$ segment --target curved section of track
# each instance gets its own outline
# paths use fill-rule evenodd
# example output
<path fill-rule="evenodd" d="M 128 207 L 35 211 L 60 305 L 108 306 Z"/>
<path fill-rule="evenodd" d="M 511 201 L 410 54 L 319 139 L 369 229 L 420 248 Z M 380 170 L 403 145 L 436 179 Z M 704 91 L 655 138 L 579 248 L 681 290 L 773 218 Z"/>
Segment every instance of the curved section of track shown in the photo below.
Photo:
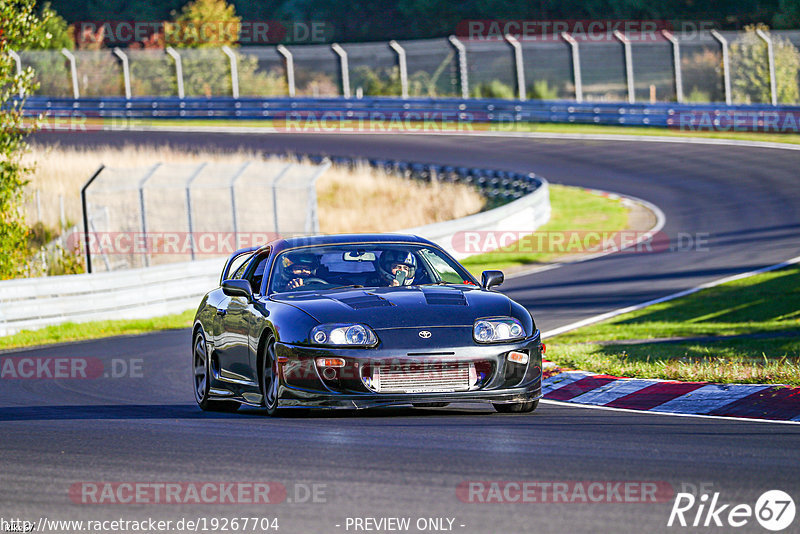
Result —
<path fill-rule="evenodd" d="M 466 136 L 424 135 L 305 134 L 118 132 L 110 134 L 41 134 L 36 140 L 80 146 L 97 143 L 168 144 L 185 148 L 248 149 L 274 153 L 292 152 L 403 159 L 424 162 L 537 172 L 552 182 L 616 191 L 653 202 L 663 210 L 667 220 L 662 232 L 675 244 L 702 243 L 702 248 L 639 254 L 628 252 L 509 281 L 502 289 L 532 310 L 542 331 L 616 308 L 645 301 L 724 276 L 770 265 L 798 255 L 800 248 L 800 152 L 727 146 L 618 141 L 586 141 Z"/>
<path fill-rule="evenodd" d="M 457 532 L 665 531 L 672 501 L 643 504 L 595 503 L 555 504 L 473 504 L 458 500 L 457 485 L 472 480 L 583 481 L 666 481 L 676 491 L 703 484 L 727 503 L 750 503 L 767 489 L 782 489 L 800 499 L 800 470 L 795 457 L 800 441 L 800 429 L 793 426 L 614 412 L 544 404 L 532 416 L 494 415 L 490 409 L 456 406 L 454 410 L 396 410 L 270 419 L 255 411 L 234 415 L 204 415 L 192 404 L 188 332 L 178 331 L 65 345 L 1 356 L 66 356 L 96 357 L 109 367 L 114 359 L 142 359 L 142 377 L 103 378 L 95 380 L 2 380 L 0 391 L 3 455 L 0 465 L 0 499 L 6 512 L 33 518 L 43 515 L 59 518 L 225 516 L 278 515 L 283 532 L 344 531 L 347 516 L 451 517 Z M 625 141 L 575 141 L 485 137 L 251 134 L 193 134 L 120 132 L 38 136 L 40 142 L 82 145 L 112 143 L 168 143 L 192 148 L 217 147 L 392 158 L 537 172 L 553 182 L 618 191 L 653 202 L 667 214 L 663 232 L 673 240 L 703 239 L 703 249 L 620 253 L 510 280 L 502 289 L 532 310 L 541 328 L 545 330 L 613 309 L 655 298 L 724 276 L 776 263 L 800 254 L 800 153 L 773 149 Z M 227 506 L 76 506 L 67 495 L 72 483 L 89 480 L 136 481 L 272 480 L 284 483 L 292 495 L 294 484 L 325 484 L 325 502 Z"/>

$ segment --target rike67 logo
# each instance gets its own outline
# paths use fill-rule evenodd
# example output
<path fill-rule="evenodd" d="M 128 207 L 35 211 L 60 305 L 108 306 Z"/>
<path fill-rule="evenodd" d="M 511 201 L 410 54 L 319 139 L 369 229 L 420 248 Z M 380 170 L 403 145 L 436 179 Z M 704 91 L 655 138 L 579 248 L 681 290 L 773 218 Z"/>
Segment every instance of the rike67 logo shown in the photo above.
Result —
<path fill-rule="evenodd" d="M 795 504 L 791 496 L 780 490 L 770 490 L 762 494 L 757 500 L 754 507 L 745 503 L 733 505 L 729 503 L 721 503 L 719 499 L 721 493 L 715 492 L 711 497 L 706 492 L 698 497 L 690 493 L 677 493 L 667 524 L 668 527 L 677 526 L 705 527 L 714 526 L 721 527 L 725 526 L 737 528 L 751 524 L 753 517 L 764 528 L 771 531 L 781 531 L 792 525 L 796 514 Z"/>

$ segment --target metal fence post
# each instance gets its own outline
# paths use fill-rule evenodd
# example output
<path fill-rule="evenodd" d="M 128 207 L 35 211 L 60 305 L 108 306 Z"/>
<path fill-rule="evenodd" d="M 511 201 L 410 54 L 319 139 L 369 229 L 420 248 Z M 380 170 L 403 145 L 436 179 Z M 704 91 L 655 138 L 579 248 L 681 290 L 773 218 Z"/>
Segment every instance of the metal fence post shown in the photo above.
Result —
<path fill-rule="evenodd" d="M 403 99 L 408 99 L 408 86 L 407 67 L 406 54 L 404 49 L 397 41 L 393 40 L 389 42 L 389 46 L 397 53 L 401 87 L 401 95 Z"/>
<path fill-rule="evenodd" d="M 447 38 L 458 52 L 461 93 L 463 99 L 469 98 L 468 66 L 467 65 L 466 48 L 456 36 L 452 35 Z"/>
<path fill-rule="evenodd" d="M 763 31 L 763 30 L 759 28 L 755 30 L 757 34 L 766 43 L 767 47 L 768 65 L 770 77 L 770 85 L 771 103 L 773 106 L 777 106 L 777 87 L 775 69 L 774 55 L 773 42 L 770 35 Z"/>
<path fill-rule="evenodd" d="M 74 54 L 66 48 L 62 48 L 61 53 L 69 60 L 70 64 L 70 70 L 72 82 L 73 93 L 73 97 L 76 99 L 80 98 L 79 86 L 78 82 L 76 60 Z"/>
<path fill-rule="evenodd" d="M 674 83 L 676 95 L 676 99 L 678 103 L 683 103 L 682 69 L 681 64 L 680 45 L 678 40 L 672 33 L 665 29 L 662 29 L 662 35 L 672 44 L 673 73 L 674 77 Z"/>
<path fill-rule="evenodd" d="M 14 60 L 16 67 L 16 75 L 21 77 L 22 73 L 22 69 L 21 58 L 14 50 L 8 50 L 10 57 Z M 19 94 L 20 98 L 24 97 L 24 91 L 20 88 Z"/>
<path fill-rule="evenodd" d="M 232 89 L 232 96 L 235 100 L 239 98 L 239 90 L 238 71 L 237 58 L 234 52 L 229 46 L 225 45 L 221 49 L 223 53 L 227 55 L 230 61 L 230 65 Z"/>
<path fill-rule="evenodd" d="M 232 218 L 234 237 L 234 241 L 237 241 L 238 229 L 238 223 L 236 202 L 235 189 L 235 183 L 244 173 L 246 169 L 250 164 L 252 162 L 246 161 L 231 178 L 229 182 L 231 200 Z"/>
<path fill-rule="evenodd" d="M 273 203 L 273 209 L 274 229 L 276 237 L 279 236 L 278 202 L 277 199 L 277 189 L 278 183 L 285 175 L 290 169 L 293 165 L 293 163 L 288 163 L 278 174 L 275 178 L 272 183 Z"/>
<path fill-rule="evenodd" d="M 295 97 L 295 80 L 294 73 L 293 54 L 283 45 L 277 45 L 277 52 L 281 54 L 284 58 L 286 71 L 288 91 L 290 97 Z"/>
<path fill-rule="evenodd" d="M 731 105 L 732 103 L 729 55 L 728 42 L 717 30 L 713 29 L 709 32 L 721 45 L 723 65 L 723 78 L 726 105 Z"/>
<path fill-rule="evenodd" d="M 624 59 L 626 70 L 626 77 L 628 97 L 628 102 L 632 104 L 635 102 L 635 91 L 631 44 L 629 40 L 623 33 L 616 29 L 613 33 L 614 37 L 618 39 L 623 44 Z"/>
<path fill-rule="evenodd" d="M 140 206 L 140 218 L 145 250 L 145 266 L 149 266 L 150 262 L 148 249 L 147 230 L 147 224 L 145 204 L 144 193 L 144 187 L 146 183 L 153 175 L 162 163 L 155 163 L 139 182 L 138 186 Z"/>
<path fill-rule="evenodd" d="M 112 52 L 116 56 L 120 59 L 123 69 L 123 76 L 125 93 L 126 99 L 130 100 L 132 95 L 131 92 L 131 85 L 129 63 L 127 55 L 119 48 L 115 47 Z"/>
<path fill-rule="evenodd" d="M 351 94 L 350 89 L 349 73 L 348 58 L 346 51 L 337 43 L 333 43 L 331 46 L 332 50 L 339 56 L 340 62 L 341 75 L 342 91 L 344 98 L 350 98 Z"/>
<path fill-rule="evenodd" d="M 86 197 L 86 192 L 88 188 L 92 183 L 100 174 L 104 169 L 105 167 L 102 163 L 99 167 L 84 185 L 81 189 L 81 197 L 84 232 L 84 237 L 86 252 L 87 273 L 92 273 L 90 241 L 89 232 L 90 232 L 88 216 L 88 209 Z"/>
<path fill-rule="evenodd" d="M 515 61 L 515 70 L 517 82 L 518 94 L 518 98 L 521 100 L 527 100 L 525 81 L 523 57 L 523 53 L 521 45 L 515 37 L 509 34 L 505 34 L 505 39 L 512 47 L 514 51 Z"/>
<path fill-rule="evenodd" d="M 182 60 L 180 55 L 173 47 L 169 46 L 165 48 L 165 52 L 172 57 L 175 63 L 178 97 L 182 99 L 185 97 L 182 64 Z"/>
<path fill-rule="evenodd" d="M 579 50 L 579 44 L 577 40 L 572 37 L 567 31 L 561 33 L 561 37 L 570 45 L 572 54 L 571 53 L 572 63 L 573 77 L 575 89 L 575 98 L 578 103 L 583 102 L 582 80 Z"/>
<path fill-rule="evenodd" d="M 330 167 L 332 162 L 326 157 L 319 166 L 312 177 L 309 186 L 307 214 L 306 220 L 305 231 L 308 233 L 319 234 L 319 223 L 317 209 L 316 182 Z"/>
<path fill-rule="evenodd" d="M 189 241 L 190 239 L 191 260 L 195 261 L 195 247 L 196 245 L 193 234 L 193 223 L 191 199 L 191 185 L 201 172 L 206 167 L 207 163 L 201 163 L 194 172 L 188 179 L 185 186 L 186 202 L 188 221 Z"/>

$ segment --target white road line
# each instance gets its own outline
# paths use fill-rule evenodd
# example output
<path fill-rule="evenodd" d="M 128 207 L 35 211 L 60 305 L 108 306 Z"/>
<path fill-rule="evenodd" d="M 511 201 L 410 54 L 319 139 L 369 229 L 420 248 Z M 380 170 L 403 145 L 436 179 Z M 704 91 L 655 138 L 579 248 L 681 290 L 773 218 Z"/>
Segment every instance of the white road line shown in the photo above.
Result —
<path fill-rule="evenodd" d="M 583 409 L 615 411 L 645 415 L 652 415 L 709 419 L 719 419 L 740 422 L 747 422 L 768 423 L 796 425 L 800 423 L 797 418 L 789 421 L 779 420 L 760 419 L 723 416 L 717 416 L 683 413 L 662 412 L 646 410 L 636 410 L 624 408 L 618 408 L 585 404 L 578 404 L 570 402 L 557 401 L 548 399 L 541 399 L 540 403 Z"/>
<path fill-rule="evenodd" d="M 542 332 L 542 338 L 552 337 L 556 335 L 605 320 L 613 317 L 645 308 L 652 305 L 672 300 L 693 294 L 702 290 L 710 288 L 726 283 L 746 278 L 792 265 L 800 263 L 800 255 L 786 261 L 759 269 L 725 277 L 709 282 L 675 293 L 630 306 L 614 310 L 565 325 L 546 332 Z"/>
<path fill-rule="evenodd" d="M 679 137 L 647 135 L 572 133 L 534 132 L 436 131 L 381 131 L 361 130 L 343 131 L 339 130 L 321 131 L 302 131 L 278 130 L 273 127 L 213 126 L 185 126 L 181 127 L 152 125 L 142 125 L 138 126 L 128 126 L 118 131 L 141 131 L 148 132 L 159 131 L 185 133 L 255 133 L 264 134 L 343 135 L 417 135 L 515 138 L 614 141 L 648 142 L 682 144 L 696 144 L 791 150 L 796 151 L 800 150 L 800 145 L 796 144 L 717 138 L 689 137 Z"/>
<path fill-rule="evenodd" d="M 656 205 L 640 198 L 604 190 L 583 188 L 595 194 L 611 196 L 621 199 L 640 204 L 653 213 L 656 219 L 655 225 L 645 232 L 638 236 L 636 240 L 629 244 L 616 250 L 611 250 L 588 255 L 575 257 L 559 262 L 516 272 L 506 276 L 506 279 L 511 279 L 552 270 L 567 265 L 588 261 L 626 250 L 637 246 L 643 242 L 649 240 L 658 232 L 662 230 L 666 222 L 666 217 L 663 211 Z"/>

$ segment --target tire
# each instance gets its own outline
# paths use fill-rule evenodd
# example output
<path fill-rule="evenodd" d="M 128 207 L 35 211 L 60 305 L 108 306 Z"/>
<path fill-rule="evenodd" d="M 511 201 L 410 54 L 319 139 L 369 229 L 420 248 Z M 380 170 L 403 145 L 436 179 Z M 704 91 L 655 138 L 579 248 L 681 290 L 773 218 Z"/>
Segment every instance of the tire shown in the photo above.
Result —
<path fill-rule="evenodd" d="M 493 403 L 495 410 L 500 413 L 528 413 L 533 411 L 537 408 L 539 400 L 517 403 Z"/>
<path fill-rule="evenodd" d="M 425 403 L 413 403 L 411 404 L 415 407 L 424 407 L 439 408 L 448 406 L 450 404 L 447 402 L 427 402 Z"/>
<path fill-rule="evenodd" d="M 271 336 L 265 345 L 263 361 L 263 367 L 261 375 L 260 386 L 264 401 L 264 405 L 267 411 L 268 415 L 273 416 L 277 415 L 278 409 L 278 397 L 279 375 L 276 352 L 275 354 L 275 339 Z"/>
<path fill-rule="evenodd" d="M 193 347 L 193 375 L 194 393 L 195 399 L 199 407 L 204 411 L 227 412 L 235 412 L 240 406 L 238 402 L 230 401 L 211 400 L 209 397 L 210 383 L 210 363 L 208 355 L 207 343 L 202 331 L 198 331 L 194 338 Z"/>

